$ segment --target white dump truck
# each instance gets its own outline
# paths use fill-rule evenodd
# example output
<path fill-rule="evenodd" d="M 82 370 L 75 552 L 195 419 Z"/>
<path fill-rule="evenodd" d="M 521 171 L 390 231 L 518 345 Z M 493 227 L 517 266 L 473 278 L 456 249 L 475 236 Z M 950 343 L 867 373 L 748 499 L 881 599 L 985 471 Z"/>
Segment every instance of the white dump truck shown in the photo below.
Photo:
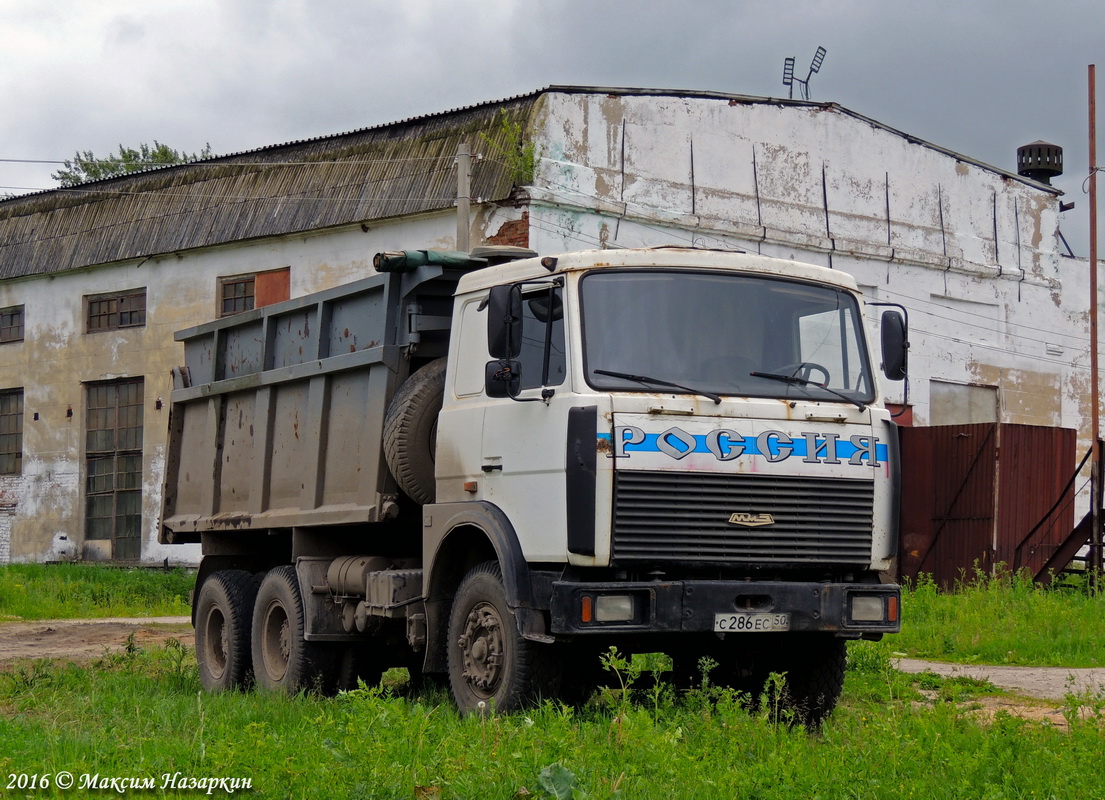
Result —
<path fill-rule="evenodd" d="M 771 672 L 785 672 L 790 702 L 805 721 L 817 722 L 835 705 L 843 679 L 846 641 L 898 631 L 900 588 L 886 580 L 895 551 L 899 481 L 895 426 L 881 398 L 857 287 L 850 275 L 816 266 L 738 252 L 662 247 L 578 252 L 546 257 L 506 247 L 459 253 L 412 251 L 377 255 L 374 277 L 180 331 L 186 365 L 175 371 L 161 542 L 202 544 L 193 611 L 200 674 L 206 688 L 333 689 L 402 665 L 416 678 L 446 675 L 458 708 L 510 710 L 539 696 L 579 697 L 594 686 L 604 650 L 668 653 L 675 683 L 694 681 L 701 657 L 714 659 L 713 682 L 753 687 Z M 887 310 L 882 316 L 882 373 L 892 381 L 904 378 L 907 345 L 902 314 Z"/>

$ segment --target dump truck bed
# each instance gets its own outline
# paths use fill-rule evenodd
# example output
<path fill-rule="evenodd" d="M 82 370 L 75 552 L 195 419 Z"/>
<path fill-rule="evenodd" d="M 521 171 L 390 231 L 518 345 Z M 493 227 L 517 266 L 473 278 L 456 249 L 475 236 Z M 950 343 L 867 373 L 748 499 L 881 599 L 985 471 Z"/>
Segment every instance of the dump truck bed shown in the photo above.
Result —
<path fill-rule="evenodd" d="M 394 515 L 397 490 L 382 458 L 381 433 L 388 401 L 411 370 L 412 361 L 445 356 L 453 291 L 462 271 L 430 264 L 404 273 L 384 273 L 310 295 L 196 326 L 175 334 L 184 345 L 185 366 L 175 369 L 160 541 L 167 543 L 198 541 L 203 532 L 251 531 L 376 522 Z"/>

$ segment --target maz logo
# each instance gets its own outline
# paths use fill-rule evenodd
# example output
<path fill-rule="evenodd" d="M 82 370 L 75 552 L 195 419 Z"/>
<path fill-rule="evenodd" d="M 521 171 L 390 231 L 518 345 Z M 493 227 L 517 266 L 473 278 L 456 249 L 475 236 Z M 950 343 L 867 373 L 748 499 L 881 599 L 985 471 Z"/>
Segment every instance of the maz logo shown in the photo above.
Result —
<path fill-rule="evenodd" d="M 729 523 L 746 527 L 760 527 L 774 524 L 775 521 L 772 515 L 767 513 L 757 514 L 746 512 L 735 512 L 729 519 Z"/>

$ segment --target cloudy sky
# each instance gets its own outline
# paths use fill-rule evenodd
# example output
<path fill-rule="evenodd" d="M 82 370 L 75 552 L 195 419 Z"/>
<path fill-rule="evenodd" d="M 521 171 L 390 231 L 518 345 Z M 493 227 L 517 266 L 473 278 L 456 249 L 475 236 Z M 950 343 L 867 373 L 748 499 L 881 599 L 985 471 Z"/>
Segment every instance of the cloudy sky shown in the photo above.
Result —
<path fill-rule="evenodd" d="M 1105 7 L 1097 0 L 635 0 L 66 0 L 0 0 L 0 194 L 52 188 L 55 165 L 20 161 L 60 161 L 86 149 L 98 155 L 153 139 L 191 153 L 209 143 L 217 155 L 350 130 L 527 92 L 552 84 L 710 90 L 785 98 L 781 77 L 784 57 L 795 56 L 802 77 L 819 45 L 828 49 L 822 70 L 811 81 L 811 99 L 834 102 L 916 136 L 1012 171 L 1017 147 L 1042 138 L 1065 147 L 1066 174 L 1055 182 L 1078 207 L 1064 215 L 1064 230 L 1079 256 L 1087 252 L 1088 101 L 1087 64 L 1099 64 L 1099 87 L 1105 87 Z M 1100 124 L 1105 128 L 1105 88 L 1099 88 Z"/>

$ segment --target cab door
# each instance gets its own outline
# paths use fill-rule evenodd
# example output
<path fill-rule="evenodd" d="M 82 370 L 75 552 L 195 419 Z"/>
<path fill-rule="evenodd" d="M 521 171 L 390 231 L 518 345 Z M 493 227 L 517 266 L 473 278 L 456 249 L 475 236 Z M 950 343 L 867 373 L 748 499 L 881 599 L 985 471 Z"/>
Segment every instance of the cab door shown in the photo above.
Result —
<path fill-rule="evenodd" d="M 565 470 L 569 410 L 576 404 L 570 386 L 563 287 L 546 282 L 522 286 L 520 353 L 512 361 L 519 374 L 515 397 L 488 398 L 484 414 L 481 448 L 481 497 L 502 509 L 514 526 L 527 561 L 563 562 L 566 557 L 566 493 Z"/>

